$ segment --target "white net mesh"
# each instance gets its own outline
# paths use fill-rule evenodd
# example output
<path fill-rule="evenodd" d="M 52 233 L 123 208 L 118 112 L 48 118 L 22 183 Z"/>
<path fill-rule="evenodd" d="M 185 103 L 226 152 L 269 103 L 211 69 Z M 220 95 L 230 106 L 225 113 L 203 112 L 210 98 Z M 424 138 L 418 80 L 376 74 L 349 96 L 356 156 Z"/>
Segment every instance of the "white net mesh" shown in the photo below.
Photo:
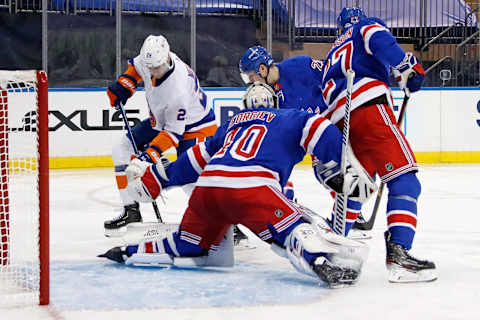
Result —
<path fill-rule="evenodd" d="M 38 304 L 39 294 L 39 215 L 38 160 L 37 109 L 37 98 L 36 71 L 0 71 L 0 237 L 0 306 L 6 306 L 32 304 Z"/>

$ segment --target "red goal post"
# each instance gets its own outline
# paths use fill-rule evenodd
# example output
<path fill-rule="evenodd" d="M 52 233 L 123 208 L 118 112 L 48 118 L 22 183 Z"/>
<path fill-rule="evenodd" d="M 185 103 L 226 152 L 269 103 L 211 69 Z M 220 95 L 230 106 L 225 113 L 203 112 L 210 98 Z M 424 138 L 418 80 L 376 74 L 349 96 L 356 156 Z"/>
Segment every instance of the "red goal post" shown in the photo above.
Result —
<path fill-rule="evenodd" d="M 33 70 L 15 71 L 0 71 L 0 306 L 29 305 L 36 304 L 45 305 L 49 304 L 49 167 L 48 144 L 48 80 L 45 72 Z"/>

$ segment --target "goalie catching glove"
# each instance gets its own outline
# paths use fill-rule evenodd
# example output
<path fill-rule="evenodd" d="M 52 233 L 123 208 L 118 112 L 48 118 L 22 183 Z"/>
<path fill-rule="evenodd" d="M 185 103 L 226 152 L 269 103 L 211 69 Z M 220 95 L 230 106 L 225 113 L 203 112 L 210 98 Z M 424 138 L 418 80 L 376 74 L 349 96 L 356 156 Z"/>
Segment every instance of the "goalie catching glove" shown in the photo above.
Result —
<path fill-rule="evenodd" d="M 397 81 L 401 89 L 406 91 L 413 92 L 420 90 L 420 89 L 425 77 L 425 73 L 424 69 L 415 56 L 411 52 L 407 52 L 404 58 L 398 65 L 393 67 L 393 74 Z"/>
<path fill-rule="evenodd" d="M 347 158 L 349 162 L 344 176 L 340 170 L 340 164 L 332 160 L 325 164 L 321 163 L 318 159 L 314 159 L 313 164 L 314 172 L 317 179 L 328 189 L 337 193 L 344 193 L 349 199 L 363 203 L 367 201 L 373 193 L 377 190 L 377 186 L 356 158 L 350 146 L 347 147 Z"/>
<path fill-rule="evenodd" d="M 170 162 L 167 158 L 162 158 L 158 163 L 154 164 L 134 158 L 130 163 L 125 172 L 128 180 L 127 191 L 134 200 L 138 202 L 152 202 L 159 196 L 162 190 L 167 184 L 169 180 L 167 175 L 166 170 Z"/>

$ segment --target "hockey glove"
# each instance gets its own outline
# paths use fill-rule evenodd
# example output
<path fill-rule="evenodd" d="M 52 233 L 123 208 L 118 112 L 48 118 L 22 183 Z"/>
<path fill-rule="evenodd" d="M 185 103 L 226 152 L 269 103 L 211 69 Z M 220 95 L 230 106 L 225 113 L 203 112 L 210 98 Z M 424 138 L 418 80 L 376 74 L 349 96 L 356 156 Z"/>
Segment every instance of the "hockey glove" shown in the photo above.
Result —
<path fill-rule="evenodd" d="M 404 58 L 401 63 L 393 67 L 393 74 L 398 82 L 399 86 L 402 90 L 407 90 L 410 92 L 416 92 L 420 89 L 425 77 L 425 72 L 423 68 L 415 56 L 411 53 L 407 52 Z"/>
<path fill-rule="evenodd" d="M 157 146 L 153 145 L 149 145 L 146 150 L 141 153 L 137 158 L 142 161 L 144 161 L 155 164 L 156 163 L 160 161 L 162 152 Z"/>
<path fill-rule="evenodd" d="M 321 163 L 318 159 L 313 159 L 313 165 L 314 173 L 318 181 L 326 188 L 331 190 L 335 192 L 342 192 L 343 177 L 340 173 L 340 165 L 336 162 L 332 160 L 325 164 Z"/>
<path fill-rule="evenodd" d="M 159 196 L 163 188 L 167 185 L 169 180 L 167 176 L 166 169 L 169 163 L 167 158 L 167 162 L 161 161 L 157 164 L 152 164 L 135 158 L 130 163 L 126 170 L 126 174 L 128 182 L 127 191 L 134 200 L 138 202 L 151 202 Z"/>
<path fill-rule="evenodd" d="M 364 174 L 360 175 L 351 164 L 347 165 L 345 177 L 340 171 L 340 165 L 333 161 L 323 164 L 317 160 L 313 164 L 315 175 L 320 182 L 328 189 L 337 193 L 343 193 L 347 195 L 349 199 L 363 203 L 369 198 L 376 189 L 374 183 L 372 184 L 370 180 Z"/>
<path fill-rule="evenodd" d="M 128 75 L 124 74 L 119 77 L 117 81 L 108 87 L 107 92 L 110 101 L 111 107 L 115 107 L 121 104 L 119 103 L 125 104 L 130 97 L 135 93 L 137 85 L 137 81 L 132 77 Z"/>

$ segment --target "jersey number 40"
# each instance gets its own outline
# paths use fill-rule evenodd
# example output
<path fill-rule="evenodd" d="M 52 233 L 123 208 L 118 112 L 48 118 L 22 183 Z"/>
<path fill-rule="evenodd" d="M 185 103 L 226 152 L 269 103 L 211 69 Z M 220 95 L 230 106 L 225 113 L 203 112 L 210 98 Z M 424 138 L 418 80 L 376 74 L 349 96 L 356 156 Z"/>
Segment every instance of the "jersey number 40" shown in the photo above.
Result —
<path fill-rule="evenodd" d="M 217 158 L 223 157 L 226 153 L 228 151 L 232 158 L 242 161 L 246 161 L 255 157 L 259 150 L 267 132 L 267 129 L 265 125 L 260 125 L 256 124 L 250 126 L 243 131 L 237 138 L 237 134 L 241 128 L 237 128 L 227 133 L 223 147 L 216 153 L 214 157 Z"/>

